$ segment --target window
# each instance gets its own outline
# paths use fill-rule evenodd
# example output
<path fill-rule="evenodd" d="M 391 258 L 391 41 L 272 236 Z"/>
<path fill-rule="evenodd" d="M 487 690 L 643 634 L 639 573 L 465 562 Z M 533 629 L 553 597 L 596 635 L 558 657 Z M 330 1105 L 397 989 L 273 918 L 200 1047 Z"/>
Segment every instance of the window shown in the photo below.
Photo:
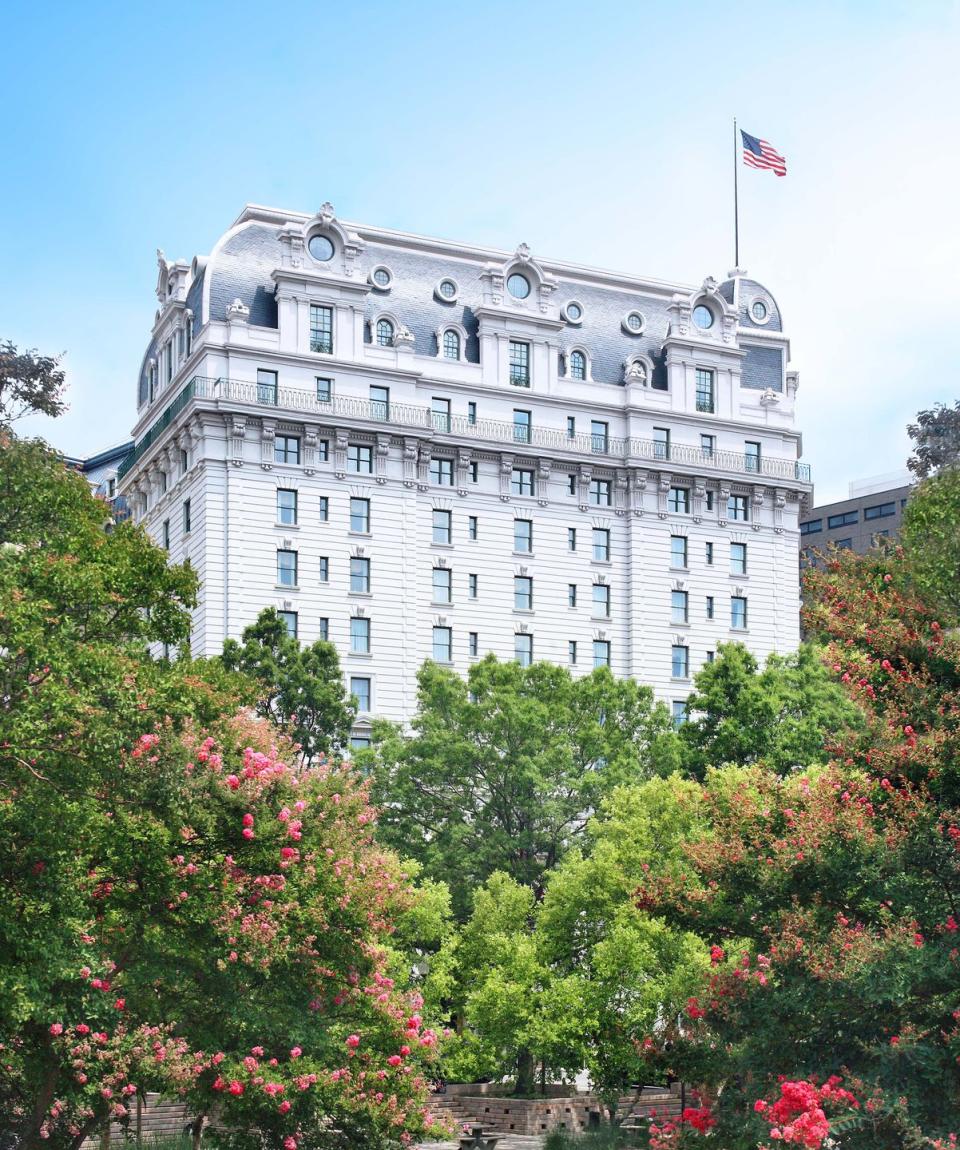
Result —
<path fill-rule="evenodd" d="M 609 450 L 609 426 L 606 422 L 598 421 L 591 421 L 591 451 L 596 454 L 607 454 Z"/>
<path fill-rule="evenodd" d="M 535 493 L 535 475 L 533 469 L 514 468 L 512 472 L 511 485 L 511 493 L 515 495 L 533 496 Z"/>
<path fill-rule="evenodd" d="M 276 435 L 274 443 L 274 461 L 278 463 L 289 463 L 300 464 L 300 437 L 281 435 Z"/>
<path fill-rule="evenodd" d="M 708 512 L 712 512 L 714 510 L 715 500 L 715 492 L 711 489 L 706 490 L 705 508 Z"/>
<path fill-rule="evenodd" d="M 470 632 L 468 635 L 468 654 L 472 657 L 476 657 L 478 654 L 479 641 L 477 632 Z"/>
<path fill-rule="evenodd" d="M 350 739 L 350 749 L 357 750 L 369 749 L 371 745 L 371 737 L 367 735 L 355 734 L 351 734 Z"/>
<path fill-rule="evenodd" d="M 576 350 L 570 353 L 569 362 L 569 375 L 571 379 L 582 381 L 586 379 L 586 370 L 587 364 L 586 357 L 583 352 Z"/>
<path fill-rule="evenodd" d="M 188 453 L 185 449 L 181 449 L 179 453 L 179 473 L 181 477 L 187 472 L 189 465 Z M 110 478 L 108 485 L 108 497 L 113 498 L 116 493 L 116 479 Z"/>
<path fill-rule="evenodd" d="M 576 528 L 567 528 L 567 543 L 568 551 L 575 552 L 577 548 L 577 532 Z"/>
<path fill-rule="evenodd" d="M 712 370 L 696 368 L 696 408 L 697 412 L 713 413 L 715 409 L 715 395 L 714 374 Z"/>
<path fill-rule="evenodd" d="M 269 370 L 257 369 L 257 402 L 261 404 L 276 405 L 278 400 L 278 372 Z"/>
<path fill-rule="evenodd" d="M 731 495 L 728 499 L 728 517 L 733 520 L 740 521 L 747 521 L 749 518 L 749 509 L 747 497 L 740 495 Z"/>
<path fill-rule="evenodd" d="M 686 624 L 688 621 L 688 592 L 681 590 L 673 590 L 671 593 L 671 624 Z"/>
<path fill-rule="evenodd" d="M 761 469 L 761 443 L 753 441 L 745 441 L 745 471 L 759 473 Z"/>
<path fill-rule="evenodd" d="M 822 519 L 817 519 L 800 524 L 800 535 L 805 535 L 822 532 L 823 527 L 823 523 Z"/>
<path fill-rule="evenodd" d="M 451 407 L 450 400 L 438 397 L 433 397 L 431 401 L 431 415 L 432 425 L 435 430 L 442 432 L 449 433 L 451 429 Z"/>
<path fill-rule="evenodd" d="M 456 298 L 458 289 L 456 283 L 450 279 L 444 279 L 440 281 L 437 289 L 440 295 L 447 300 L 452 300 Z"/>
<path fill-rule="evenodd" d="M 714 561 L 714 546 L 713 542 L 705 542 L 705 561 L 707 565 L 713 565 Z"/>
<path fill-rule="evenodd" d="M 322 262 L 326 262 L 332 259 L 335 251 L 333 243 L 327 236 L 320 234 L 316 234 L 310 238 L 308 245 L 308 249 L 311 256 L 318 261 Z"/>
<path fill-rule="evenodd" d="M 329 631 L 329 618 L 320 618 L 318 621 L 318 630 L 319 638 L 324 641 L 328 641 Z"/>
<path fill-rule="evenodd" d="M 471 482 L 475 484 L 479 482 L 479 463 L 475 461 L 472 461 L 469 466 L 469 470 Z"/>
<path fill-rule="evenodd" d="M 610 533 L 609 529 L 601 528 L 592 528 L 592 557 L 594 561 L 609 561 L 610 557 Z"/>
<path fill-rule="evenodd" d="M 532 521 L 521 519 L 514 519 L 514 551 L 524 553 L 531 553 L 533 549 L 533 525 Z"/>
<path fill-rule="evenodd" d="M 370 533 L 370 501 L 364 498 L 350 497 L 350 532 L 365 534 Z"/>
<path fill-rule="evenodd" d="M 687 716 L 687 704 L 685 700 L 673 700 L 671 703 L 671 716 L 674 729 L 678 729 L 685 723 Z"/>
<path fill-rule="evenodd" d="M 568 416 L 566 420 L 567 436 L 568 439 L 574 439 L 576 434 L 576 419 L 572 416 Z"/>
<path fill-rule="evenodd" d="M 168 518 L 162 522 L 162 547 L 169 552 L 170 546 L 170 522 Z"/>
<path fill-rule="evenodd" d="M 316 387 L 316 397 L 318 403 L 328 403 L 332 401 L 332 395 L 333 379 L 326 377 L 315 377 Z"/>
<path fill-rule="evenodd" d="M 468 539 L 472 541 L 476 541 L 478 537 L 478 516 L 468 516 Z"/>
<path fill-rule="evenodd" d="M 523 443 L 529 443 L 531 439 L 531 414 L 529 411 L 514 409 L 513 416 L 513 436 L 515 441 Z"/>
<path fill-rule="evenodd" d="M 277 583 L 282 586 L 293 587 L 297 586 L 298 552 L 291 550 L 278 549 L 276 553 L 277 563 Z"/>
<path fill-rule="evenodd" d="M 319 557 L 319 582 L 329 582 L 329 557 Z"/>
<path fill-rule="evenodd" d="M 367 677 L 350 677 L 350 694 L 356 698 L 357 702 L 357 710 L 360 712 L 369 712 L 371 708 L 371 680 Z"/>
<path fill-rule="evenodd" d="M 830 516 L 827 521 L 828 530 L 849 525 L 857 524 L 859 520 L 859 516 L 857 511 L 852 511 L 844 513 Z"/>
<path fill-rule="evenodd" d="M 430 477 L 433 484 L 440 485 L 453 486 L 454 475 L 453 470 L 453 460 L 432 458 L 430 462 Z"/>
<path fill-rule="evenodd" d="M 452 511 L 446 510 L 434 509 L 432 513 L 432 542 L 436 544 L 450 544 L 452 540 Z"/>
<path fill-rule="evenodd" d="M 713 459 L 715 454 L 716 437 L 713 435 L 701 434 L 700 439 L 701 453 L 704 459 Z"/>
<path fill-rule="evenodd" d="M 735 596 L 731 598 L 731 629 L 744 630 L 747 628 L 747 601 L 746 597 Z"/>
<path fill-rule="evenodd" d="M 371 386 L 369 390 L 370 404 L 370 415 L 372 419 L 384 421 L 388 421 L 390 417 L 390 392 L 388 387 L 380 386 Z"/>
<path fill-rule="evenodd" d="M 593 617 L 599 617 L 606 618 L 610 616 L 611 595 L 609 586 L 605 584 L 594 584 L 592 590 L 593 612 Z"/>
<path fill-rule="evenodd" d="M 291 611 L 279 611 L 278 615 L 280 619 L 284 624 L 286 628 L 287 634 L 290 638 L 298 639 L 298 613 Z"/>
<path fill-rule="evenodd" d="M 347 457 L 348 471 L 359 474 L 372 474 L 373 468 L 373 448 L 369 446 L 356 444 L 348 444 Z"/>
<path fill-rule="evenodd" d="M 161 494 L 167 493 L 168 485 L 168 474 L 164 469 L 160 473 L 160 478 Z"/>
<path fill-rule="evenodd" d="M 371 645 L 371 624 L 369 619 L 364 617 L 350 617 L 350 651 L 354 654 L 369 654 Z"/>
<path fill-rule="evenodd" d="M 375 341 L 377 345 L 388 347 L 393 345 L 395 331 L 393 322 L 386 318 L 382 318 L 376 322 L 375 331 Z"/>
<path fill-rule="evenodd" d="M 532 610 L 533 606 L 533 581 L 531 577 L 525 576 L 514 576 L 514 610 Z"/>
<path fill-rule="evenodd" d="M 478 576 L 472 573 L 468 575 L 468 598 L 473 599 L 477 599 L 478 595 Z"/>
<path fill-rule="evenodd" d="M 568 584 L 568 607 L 575 608 L 577 605 L 577 584 Z"/>
<path fill-rule="evenodd" d="M 577 641 L 568 641 L 568 660 L 571 665 L 575 665 L 577 662 Z"/>
<path fill-rule="evenodd" d="M 852 549 L 852 540 L 851 536 L 846 538 L 834 540 L 834 546 L 839 549 Z"/>
<path fill-rule="evenodd" d="M 329 354 L 333 354 L 333 307 L 311 304 L 310 309 L 310 352 Z"/>
<path fill-rule="evenodd" d="M 442 663 L 452 663 L 452 628 L 444 626 L 434 626 L 432 630 L 432 657 L 435 662 Z"/>
<path fill-rule="evenodd" d="M 182 512 L 183 534 L 189 534 L 191 530 L 191 501 L 189 498 L 184 501 L 182 508 Z"/>
<path fill-rule="evenodd" d="M 467 419 L 469 425 L 476 425 L 477 421 L 477 403 L 471 400 L 467 405 Z"/>
<path fill-rule="evenodd" d="M 442 347 L 443 353 L 443 357 L 454 360 L 460 360 L 461 339 L 459 333 L 451 329 L 447 329 L 443 334 Z"/>
<path fill-rule="evenodd" d="M 593 640 L 593 665 L 594 669 L 610 666 L 610 661 L 611 645 L 609 641 L 603 640 Z"/>
<path fill-rule="evenodd" d="M 350 592 L 366 594 L 370 592 L 371 585 L 370 574 L 370 559 L 363 557 L 350 557 Z"/>
<path fill-rule="evenodd" d="M 518 299 L 524 299 L 529 295 L 531 290 L 529 281 L 522 273 L 516 272 L 508 277 L 507 284 L 507 288 L 510 294 Z"/>
<path fill-rule="evenodd" d="M 764 322 L 767 317 L 767 308 L 765 303 L 761 300 L 755 300 L 751 306 L 751 314 L 754 320 L 760 323 Z"/>
<path fill-rule="evenodd" d="M 297 525 L 298 517 L 298 494 L 296 490 L 286 489 L 277 489 L 276 496 L 277 505 L 276 510 L 277 520 L 279 524 L 288 526 Z"/>
<path fill-rule="evenodd" d="M 326 462 L 329 458 L 329 441 L 326 439 L 317 440 L 316 457 L 319 462 Z"/>
<path fill-rule="evenodd" d="M 709 649 L 706 653 L 706 663 L 710 664 L 714 662 L 715 658 L 715 652 Z"/>
<path fill-rule="evenodd" d="M 668 496 L 668 509 L 672 512 L 685 514 L 689 513 L 690 508 L 689 495 L 689 489 L 678 487 L 671 487 Z"/>
<path fill-rule="evenodd" d="M 669 460 L 670 456 L 670 433 L 669 429 L 653 427 L 653 436 L 654 458 L 660 460 Z"/>
<path fill-rule="evenodd" d="M 611 481 L 602 479 L 591 479 L 589 487 L 589 502 L 594 505 L 609 506 L 611 502 Z"/>
<path fill-rule="evenodd" d="M 671 560 L 670 564 L 671 568 L 686 569 L 688 565 L 688 541 L 686 536 L 671 536 Z"/>
<path fill-rule="evenodd" d="M 689 675 L 689 649 L 684 645 L 672 645 L 672 652 L 671 676 L 674 678 L 687 678 Z"/>
<path fill-rule="evenodd" d="M 515 386 L 530 387 L 530 345 L 524 342 L 510 340 L 509 345 L 509 382 Z"/>
<path fill-rule="evenodd" d="M 434 568 L 432 584 L 433 592 L 432 600 L 434 603 L 449 604 L 452 600 L 452 573 L 449 569 L 441 568 Z"/>
<path fill-rule="evenodd" d="M 731 543 L 730 548 L 730 573 L 736 575 L 747 575 L 747 545 L 744 543 Z"/>
<path fill-rule="evenodd" d="M 320 522 L 327 522 L 329 518 L 329 498 L 326 496 L 320 496 L 318 503 L 318 517 Z"/>
<path fill-rule="evenodd" d="M 696 326 L 704 330 L 711 328 L 714 323 L 714 316 L 711 310 L 703 304 L 694 307 L 692 317 Z"/>
<path fill-rule="evenodd" d="M 533 636 L 528 634 L 520 633 L 515 633 L 515 651 L 514 658 L 523 667 L 527 667 L 531 665 L 533 658 Z"/>

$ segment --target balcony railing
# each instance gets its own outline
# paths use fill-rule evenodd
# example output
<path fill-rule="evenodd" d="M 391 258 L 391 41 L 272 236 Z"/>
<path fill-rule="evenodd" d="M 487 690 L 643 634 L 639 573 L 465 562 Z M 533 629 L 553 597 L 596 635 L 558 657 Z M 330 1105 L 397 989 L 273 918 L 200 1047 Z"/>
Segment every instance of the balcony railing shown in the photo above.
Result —
<path fill-rule="evenodd" d="M 270 407 L 312 415 L 320 421 L 331 417 L 385 424 L 401 432 L 407 430 L 425 432 L 442 443 L 444 437 L 611 458 L 611 464 L 638 463 L 672 464 L 684 470 L 749 474 L 764 478 L 810 482 L 810 465 L 789 459 L 748 456 L 744 454 L 652 440 L 585 434 L 570 435 L 564 428 L 524 427 L 525 439 L 518 439 L 518 426 L 510 422 L 451 415 L 440 420 L 430 408 L 390 402 L 386 411 L 384 401 L 334 395 L 328 400 L 319 400 L 315 392 L 280 386 L 275 391 L 254 383 L 221 378 L 194 377 L 128 456 L 118 474 L 122 479 L 190 399 L 220 400 L 260 407 Z"/>

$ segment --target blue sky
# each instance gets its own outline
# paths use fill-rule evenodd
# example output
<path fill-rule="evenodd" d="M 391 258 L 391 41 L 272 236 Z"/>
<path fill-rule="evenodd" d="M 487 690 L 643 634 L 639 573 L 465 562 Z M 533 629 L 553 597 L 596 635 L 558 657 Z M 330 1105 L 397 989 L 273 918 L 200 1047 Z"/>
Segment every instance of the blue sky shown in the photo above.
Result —
<path fill-rule="evenodd" d="M 901 468 L 909 447 L 904 426 L 918 408 L 960 395 L 957 361 L 960 248 L 955 206 L 960 185 L 960 7 L 945 3 L 568 3 L 298 3 L 23 3 L 6 0 L 0 114 L 7 163 L 0 189 L 0 338 L 66 355 L 72 411 L 56 423 L 38 420 L 25 427 L 72 453 L 90 453 L 126 437 L 133 423 L 136 374 L 155 308 L 156 247 L 177 258 L 207 252 L 247 201 L 312 211 L 327 199 L 348 219 L 510 248 L 523 240 L 545 255 L 690 282 L 732 267 L 731 119 L 775 144 L 789 161 L 787 178 L 741 169 L 741 263 L 776 294 L 793 339 L 793 366 L 801 371 L 800 420 L 819 498 L 843 497 L 848 480 Z"/>

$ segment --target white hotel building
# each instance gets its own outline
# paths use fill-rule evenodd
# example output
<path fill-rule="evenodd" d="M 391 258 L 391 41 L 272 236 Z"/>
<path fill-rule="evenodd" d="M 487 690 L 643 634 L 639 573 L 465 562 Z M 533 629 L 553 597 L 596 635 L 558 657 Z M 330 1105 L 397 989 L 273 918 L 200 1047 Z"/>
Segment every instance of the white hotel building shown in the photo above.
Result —
<path fill-rule="evenodd" d="M 415 712 L 416 670 L 429 657 L 463 672 L 489 650 L 502 659 L 548 659 L 583 674 L 600 664 L 649 684 L 680 715 L 694 675 L 722 641 L 741 640 L 760 658 L 799 643 L 798 514 L 812 487 L 795 425 L 796 373 L 787 370 L 789 346 L 774 297 L 742 274 L 692 287 L 534 257 L 523 244 L 512 254 L 341 221 L 327 203 L 313 216 L 248 205 L 207 257 L 172 263 L 159 254 L 158 311 L 139 379 L 135 448 L 121 468 L 120 487 L 134 514 L 177 562 L 189 559 L 203 583 L 192 634 L 193 652 L 212 656 L 271 605 L 304 642 L 326 637 L 337 646 L 348 684 L 361 702 L 356 734 L 362 740 L 372 714 L 408 722 Z"/>

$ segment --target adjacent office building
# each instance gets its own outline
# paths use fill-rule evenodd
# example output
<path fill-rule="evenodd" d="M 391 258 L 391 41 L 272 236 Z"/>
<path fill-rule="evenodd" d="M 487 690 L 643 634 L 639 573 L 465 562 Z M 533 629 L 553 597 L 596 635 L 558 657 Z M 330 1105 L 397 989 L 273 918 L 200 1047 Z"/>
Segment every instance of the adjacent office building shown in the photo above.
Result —
<path fill-rule="evenodd" d="M 882 540 L 898 538 L 904 510 L 914 482 L 909 472 L 904 471 L 849 483 L 849 499 L 814 507 L 804 515 L 800 524 L 801 546 L 801 560 L 805 563 L 815 562 L 815 552 L 827 550 L 830 545 L 840 548 L 848 548 L 862 554 Z"/>
<path fill-rule="evenodd" d="M 650 684 L 681 718 L 693 676 L 724 640 L 741 640 L 760 657 L 798 644 L 799 508 L 812 489 L 794 416 L 798 376 L 788 369 L 789 345 L 774 295 L 739 271 L 723 282 L 676 284 L 537 257 L 525 245 L 503 252 L 342 221 L 327 203 L 312 215 L 248 205 L 208 255 L 185 262 L 158 257 L 158 310 L 138 381 L 135 447 L 120 469 L 119 484 L 135 515 L 175 561 L 189 560 L 203 582 L 191 639 L 196 653 L 214 654 L 270 605 L 302 641 L 328 638 L 339 650 L 346 681 L 360 703 L 356 739 L 363 742 L 371 713 L 406 722 L 415 714 L 416 671 L 427 657 L 463 673 L 489 650 L 502 659 L 548 659 L 583 674 L 600 665 Z"/>

